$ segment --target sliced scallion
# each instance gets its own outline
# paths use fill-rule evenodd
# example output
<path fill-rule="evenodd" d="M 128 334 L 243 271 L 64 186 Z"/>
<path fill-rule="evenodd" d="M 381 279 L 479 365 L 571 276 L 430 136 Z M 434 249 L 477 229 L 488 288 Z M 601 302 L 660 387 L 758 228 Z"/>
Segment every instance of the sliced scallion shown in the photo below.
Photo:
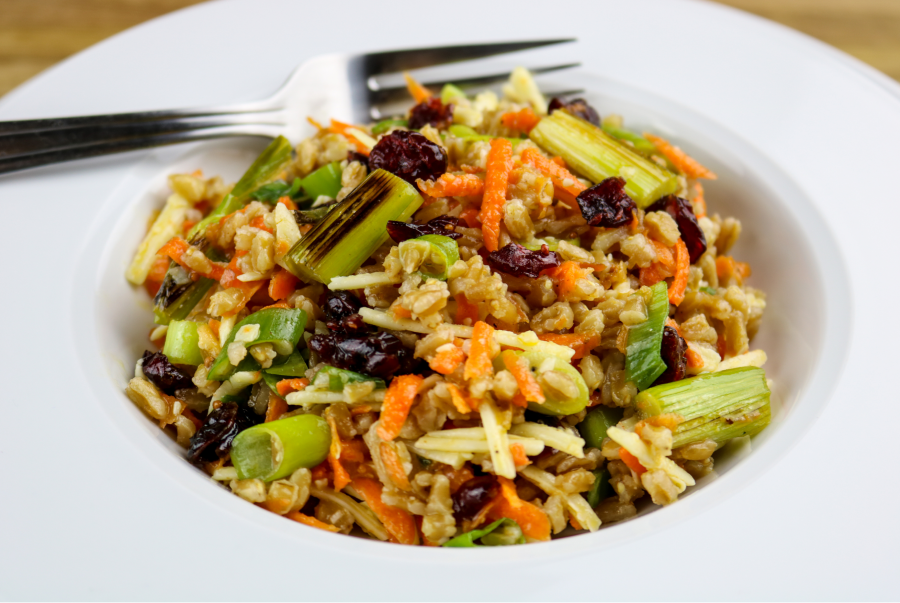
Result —
<path fill-rule="evenodd" d="M 657 152 L 656 146 L 642 136 L 628 130 L 605 124 L 602 127 L 603 131 L 616 139 L 630 142 L 633 146 L 634 150 L 642 155 L 646 156 Z"/>
<path fill-rule="evenodd" d="M 452 84 L 445 84 L 441 91 L 440 97 L 443 104 L 447 104 L 457 99 L 466 99 L 466 93 L 458 87 Z"/>
<path fill-rule="evenodd" d="M 257 325 L 258 329 L 253 340 L 244 342 L 247 348 L 262 343 L 272 343 L 278 355 L 290 355 L 296 346 L 305 327 L 307 318 L 306 313 L 299 309 L 267 308 L 247 316 L 233 328 L 215 361 L 210 368 L 207 376 L 208 380 L 219 381 L 227 379 L 236 372 L 260 370 L 260 365 L 248 353 L 238 366 L 231 365 L 228 355 L 228 346 L 233 343 L 243 327 Z"/>
<path fill-rule="evenodd" d="M 199 345 L 199 337 L 196 322 L 188 321 L 174 320 L 169 323 L 167 331 L 163 352 L 170 362 L 177 364 L 198 365 L 203 363 L 203 358 Z"/>
<path fill-rule="evenodd" d="M 442 235 L 425 235 L 402 242 L 399 247 L 402 258 L 404 247 L 417 246 L 423 247 L 424 259 L 417 270 L 426 278 L 434 278 L 440 280 L 447 280 L 449 268 L 460 259 L 459 249 L 455 240 Z"/>
<path fill-rule="evenodd" d="M 240 479 L 254 478 L 270 481 L 286 477 L 301 467 L 312 468 L 325 460 L 331 441 L 330 429 L 324 418 L 310 414 L 303 414 L 260 424 L 246 429 L 237 435 L 232 442 L 231 459 Z"/>
<path fill-rule="evenodd" d="M 342 171 L 339 162 L 332 162 L 314 171 L 301 180 L 300 184 L 305 196 L 314 200 L 322 196 L 328 197 L 334 199 L 342 187 L 341 182 Z"/>
<path fill-rule="evenodd" d="M 270 368 L 265 370 L 264 373 L 282 377 L 304 377 L 308 367 L 307 363 L 300 352 L 295 350 L 283 361 L 273 364 Z"/>
<path fill-rule="evenodd" d="M 402 127 L 408 127 L 408 120 L 404 119 L 385 119 L 375 124 L 372 128 L 372 134 L 377 136 L 378 135 L 384 133 L 393 128 Z"/>
<path fill-rule="evenodd" d="M 626 373 L 628 380 L 633 381 L 639 390 L 644 390 L 654 382 L 666 369 L 666 365 L 661 356 L 661 347 L 663 330 L 668 313 L 669 302 L 667 295 L 667 286 L 664 280 L 651 287 L 651 299 L 648 305 L 648 317 L 646 321 L 635 326 L 628 328 L 628 336 L 626 354 Z"/>
<path fill-rule="evenodd" d="M 375 389 L 386 389 L 386 384 L 382 379 L 343 369 L 328 365 L 324 365 L 316 374 L 316 383 L 318 386 L 320 375 L 325 375 L 329 380 L 329 391 L 343 391 L 345 385 L 353 383 L 358 383 L 371 382 L 375 384 Z"/>

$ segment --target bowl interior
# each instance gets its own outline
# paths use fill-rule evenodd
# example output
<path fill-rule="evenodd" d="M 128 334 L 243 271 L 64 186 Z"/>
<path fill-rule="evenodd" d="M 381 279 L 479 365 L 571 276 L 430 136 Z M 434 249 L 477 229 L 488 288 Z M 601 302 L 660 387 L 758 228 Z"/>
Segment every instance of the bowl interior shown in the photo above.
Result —
<path fill-rule="evenodd" d="M 572 82 L 595 93 L 585 95 L 602 115 L 617 113 L 625 116 L 625 128 L 659 132 L 719 174 L 719 179 L 705 184 L 709 212 L 739 218 L 744 229 L 732 255 L 751 264 L 753 272 L 749 284 L 766 292 L 768 304 L 761 327 L 750 348 L 762 348 L 768 353 L 767 374 L 772 381 L 773 399 L 772 424 L 747 447 L 718 454 L 715 472 L 685 494 L 688 499 L 714 488 L 739 489 L 738 480 L 726 480 L 730 485 L 715 485 L 723 477 L 742 465 L 744 456 L 755 456 L 768 448 L 786 450 L 801 431 L 781 433 L 800 405 L 823 405 L 826 399 L 804 395 L 824 353 L 839 359 L 844 352 L 832 348 L 841 337 L 826 339 L 824 325 L 834 323 L 834 315 L 848 314 L 842 300 L 827 302 L 826 291 L 848 290 L 848 280 L 844 268 L 824 270 L 838 247 L 818 216 L 813 203 L 766 157 L 719 125 L 670 100 L 621 83 L 581 73 L 554 82 L 561 90 Z M 94 389 L 95 399 L 129 438 L 170 471 L 174 458 L 190 471 L 195 471 L 180 459 L 185 452 L 129 402 L 122 392 L 137 360 L 148 346 L 148 333 L 154 327 L 150 299 L 143 289 L 130 287 L 123 274 L 154 210 L 159 209 L 167 196 L 166 175 L 200 169 L 207 175 L 220 175 L 227 181 L 235 181 L 263 146 L 262 142 L 241 140 L 210 143 L 185 149 L 160 151 L 140 164 L 105 205 L 79 259 L 79 274 L 73 292 L 73 309 L 84 309 L 75 325 L 76 337 L 87 343 L 81 362 Z M 196 472 L 197 491 L 215 504 L 221 503 L 221 490 Z M 626 535 L 629 524 L 640 524 L 644 518 L 611 528 Z M 586 537 L 600 544 L 608 529 Z M 842 321 L 838 326 L 845 332 L 850 328 Z M 653 515 L 668 512 L 654 507 Z M 250 505 L 245 505 L 248 514 L 256 510 Z"/>

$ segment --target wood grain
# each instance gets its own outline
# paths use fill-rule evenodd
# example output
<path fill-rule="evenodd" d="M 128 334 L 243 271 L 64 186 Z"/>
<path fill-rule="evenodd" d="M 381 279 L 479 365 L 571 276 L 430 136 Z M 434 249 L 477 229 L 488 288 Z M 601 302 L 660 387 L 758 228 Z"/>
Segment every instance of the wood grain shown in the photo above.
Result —
<path fill-rule="evenodd" d="M 26 80 L 61 60 L 116 33 L 150 19 L 184 7 L 196 4 L 199 0 L 0 0 L 0 96 Z M 719 0 L 719 2 L 767 18 L 798 30 L 839 48 L 877 68 L 895 79 L 900 80 L 900 0 Z"/>

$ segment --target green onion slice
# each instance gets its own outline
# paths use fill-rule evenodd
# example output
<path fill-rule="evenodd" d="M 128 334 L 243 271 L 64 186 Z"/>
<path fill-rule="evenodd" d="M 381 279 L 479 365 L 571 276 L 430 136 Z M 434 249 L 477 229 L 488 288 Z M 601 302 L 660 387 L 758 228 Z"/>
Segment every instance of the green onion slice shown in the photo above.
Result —
<path fill-rule="evenodd" d="M 199 345 L 199 338 L 196 322 L 175 320 L 170 322 L 167 330 L 163 352 L 170 362 L 177 364 L 198 365 L 203 363 L 203 357 Z"/>
<path fill-rule="evenodd" d="M 233 366 L 228 357 L 228 347 L 234 340 L 241 328 L 247 325 L 259 325 L 259 332 L 254 340 L 244 344 L 247 348 L 262 343 L 273 343 L 276 351 L 280 355 L 290 355 L 298 343 L 306 324 L 307 318 L 306 313 L 299 309 L 267 308 L 246 317 L 233 328 L 219 354 L 210 369 L 207 378 L 214 381 L 222 381 L 229 378 L 237 371 L 247 371 L 260 370 L 260 365 L 248 353 L 237 367 Z"/>
<path fill-rule="evenodd" d="M 303 414 L 256 425 L 241 432 L 232 440 L 231 459 L 240 479 L 254 478 L 270 481 L 286 477 L 298 469 L 314 467 L 324 461 L 327 455 L 331 441 L 330 429 L 324 418 L 310 414 Z"/>
<path fill-rule="evenodd" d="M 648 306 L 648 317 L 646 321 L 633 327 L 628 327 L 628 337 L 626 353 L 626 377 L 635 384 L 639 390 L 643 390 L 650 386 L 667 368 L 661 356 L 661 350 L 663 330 L 668 313 L 669 303 L 667 295 L 667 286 L 664 280 L 651 287 L 651 300 Z"/>

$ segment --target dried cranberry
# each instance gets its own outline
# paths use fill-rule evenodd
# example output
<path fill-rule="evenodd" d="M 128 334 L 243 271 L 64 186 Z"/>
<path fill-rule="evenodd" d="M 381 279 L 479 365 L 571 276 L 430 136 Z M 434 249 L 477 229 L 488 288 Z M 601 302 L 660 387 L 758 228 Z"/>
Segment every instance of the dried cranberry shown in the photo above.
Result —
<path fill-rule="evenodd" d="M 142 358 L 142 371 L 147 378 L 166 394 L 173 395 L 176 390 L 193 387 L 191 375 L 183 371 L 171 363 L 162 352 L 152 353 L 146 350 Z"/>
<path fill-rule="evenodd" d="M 459 520 L 472 520 L 484 506 L 497 495 L 499 488 L 493 476 L 485 475 L 471 478 L 462 484 L 456 493 L 452 495 L 454 516 Z"/>
<path fill-rule="evenodd" d="M 438 128 L 445 128 L 452 122 L 453 106 L 448 104 L 444 105 L 439 97 L 431 97 L 424 100 L 412 108 L 410 112 L 409 125 L 410 129 L 419 129 L 427 125 L 431 125 Z"/>
<path fill-rule="evenodd" d="M 399 371 L 409 368 L 413 362 L 412 354 L 395 335 L 384 332 L 373 335 L 352 335 L 335 333 L 314 335 L 309 342 L 309 348 L 318 355 L 321 361 L 336 367 L 378 377 L 389 378 Z"/>
<path fill-rule="evenodd" d="M 321 307 L 327 318 L 335 321 L 357 313 L 363 304 L 357 297 L 348 291 L 342 290 L 336 291 L 327 291 L 327 296 Z"/>
<path fill-rule="evenodd" d="M 230 450 L 233 439 L 240 432 L 260 422 L 261 418 L 249 406 L 232 402 L 227 402 L 210 413 L 203 425 L 190 440 L 190 447 L 188 451 L 188 458 L 191 463 L 198 465 L 226 457 Z"/>
<path fill-rule="evenodd" d="M 666 371 L 664 372 L 655 380 L 654 385 L 662 384 L 680 380 L 684 378 L 686 369 L 686 360 L 685 355 L 687 348 L 686 342 L 678 333 L 675 329 L 669 326 L 665 326 L 663 332 L 661 351 L 661 356 L 667 367 Z"/>
<path fill-rule="evenodd" d="M 361 153 L 354 151 L 349 151 L 347 158 L 348 162 L 352 162 L 355 161 L 360 163 L 367 168 L 369 164 L 369 158 Z"/>
<path fill-rule="evenodd" d="M 565 101 L 557 97 L 551 99 L 548 108 L 548 113 L 552 113 L 557 109 L 563 109 L 572 115 L 578 117 L 598 126 L 600 125 L 600 117 L 596 110 L 588 104 L 586 100 L 582 98 L 577 98 L 570 101 Z"/>
<path fill-rule="evenodd" d="M 465 225 L 461 219 L 449 216 L 444 215 L 433 218 L 423 225 L 415 222 L 409 223 L 397 221 L 388 221 L 387 226 L 388 233 L 393 240 L 398 243 L 414 238 L 430 234 L 434 234 L 446 236 L 455 240 L 461 238 L 462 234 L 454 231 L 457 228 Z"/>
<path fill-rule="evenodd" d="M 363 334 L 370 331 L 369 325 L 365 322 L 360 314 L 353 314 L 337 320 L 330 320 L 325 323 L 330 331 L 339 333 L 350 334 Z"/>
<path fill-rule="evenodd" d="M 690 202 L 674 195 L 670 195 L 659 200 L 647 208 L 647 212 L 658 211 L 666 211 L 674 218 L 689 253 L 691 264 L 695 263 L 707 249 L 707 242 L 695 216 Z"/>
<path fill-rule="evenodd" d="M 624 190 L 625 180 L 617 177 L 611 177 L 583 191 L 576 197 L 583 216 L 590 226 L 616 227 L 628 224 L 633 218 L 636 204 Z"/>
<path fill-rule="evenodd" d="M 370 153 L 369 162 L 371 169 L 383 169 L 401 178 L 414 185 L 417 179 L 434 180 L 447 171 L 447 155 L 443 149 L 417 132 L 402 130 L 396 130 L 380 139 Z"/>
<path fill-rule="evenodd" d="M 515 276 L 521 276 L 533 278 L 537 278 L 543 270 L 559 266 L 560 259 L 557 253 L 550 251 L 545 244 L 540 251 L 533 251 L 515 243 L 510 243 L 502 248 L 487 255 L 485 263 L 495 270 Z"/>

